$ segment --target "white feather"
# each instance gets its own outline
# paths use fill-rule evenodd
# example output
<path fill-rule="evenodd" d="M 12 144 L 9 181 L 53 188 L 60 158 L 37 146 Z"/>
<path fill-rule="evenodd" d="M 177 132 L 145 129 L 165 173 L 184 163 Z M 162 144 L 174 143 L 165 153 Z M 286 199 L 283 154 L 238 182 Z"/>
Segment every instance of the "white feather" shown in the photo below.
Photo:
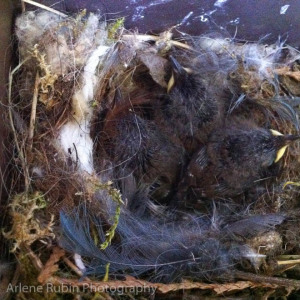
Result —
<path fill-rule="evenodd" d="M 71 158 L 74 163 L 78 163 L 78 166 L 81 171 L 85 171 L 91 174 L 93 171 L 93 160 L 92 155 L 93 143 L 91 138 L 89 129 L 83 124 L 79 124 L 74 121 L 73 122 L 69 122 L 63 126 L 60 132 L 59 139 L 60 144 L 66 156 Z"/>
<path fill-rule="evenodd" d="M 79 254 L 75 253 L 74 256 L 74 260 L 76 265 L 80 270 L 80 271 L 84 272 L 86 269 L 86 268 L 82 260 L 82 258 Z"/>
<path fill-rule="evenodd" d="M 66 156 L 70 157 L 74 163 L 78 163 L 78 166 L 81 171 L 85 171 L 91 174 L 93 171 L 93 143 L 90 134 L 90 123 L 92 115 L 92 107 L 91 103 L 94 98 L 94 93 L 97 88 L 98 79 L 96 74 L 97 72 L 97 68 L 101 59 L 105 56 L 109 49 L 109 47 L 101 45 L 92 52 L 84 68 L 84 71 L 82 77 L 82 85 L 80 89 L 76 91 L 73 97 L 73 116 L 75 120 L 70 121 L 62 127 L 59 136 L 59 140 Z"/>

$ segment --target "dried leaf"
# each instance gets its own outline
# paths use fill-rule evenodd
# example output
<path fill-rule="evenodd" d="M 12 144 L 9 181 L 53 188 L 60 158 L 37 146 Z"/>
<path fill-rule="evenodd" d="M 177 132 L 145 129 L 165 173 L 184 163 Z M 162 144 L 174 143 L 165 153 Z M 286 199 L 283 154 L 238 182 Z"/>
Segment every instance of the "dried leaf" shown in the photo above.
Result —
<path fill-rule="evenodd" d="M 38 277 L 38 280 L 41 284 L 45 284 L 50 277 L 58 270 L 58 266 L 57 263 L 60 259 L 63 255 L 64 257 L 65 252 L 63 249 L 56 247 L 53 250 L 53 252 L 50 257 L 42 271 L 40 273 Z"/>
<path fill-rule="evenodd" d="M 276 68 L 275 73 L 279 75 L 288 76 L 292 78 L 297 81 L 300 81 L 300 71 L 289 71 L 291 70 L 287 67 L 282 67 L 284 68 L 277 69 Z"/>
<path fill-rule="evenodd" d="M 155 82 L 157 82 L 160 86 L 164 87 L 168 87 L 165 81 L 165 69 L 167 64 L 167 60 L 164 58 L 158 55 L 151 53 L 147 53 L 143 52 L 145 53 L 141 53 L 138 55 L 141 61 L 146 65 L 149 70 L 150 74 Z"/>
<path fill-rule="evenodd" d="M 134 58 L 136 54 L 136 51 L 133 45 L 129 44 L 120 44 L 119 47 L 118 54 L 120 61 L 124 67 L 128 66 Z"/>

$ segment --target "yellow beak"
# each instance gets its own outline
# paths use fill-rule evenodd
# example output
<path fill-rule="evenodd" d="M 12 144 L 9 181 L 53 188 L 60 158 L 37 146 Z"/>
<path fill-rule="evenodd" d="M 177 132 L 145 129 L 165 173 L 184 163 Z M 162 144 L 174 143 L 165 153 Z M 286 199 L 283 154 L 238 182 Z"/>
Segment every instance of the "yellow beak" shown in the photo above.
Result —
<path fill-rule="evenodd" d="M 274 162 L 277 163 L 283 156 L 288 146 L 289 145 L 286 145 L 282 147 L 282 149 L 281 147 L 277 153 L 276 158 Z M 278 131 L 271 129 L 270 128 L 271 133 L 275 136 L 283 136 L 283 134 Z"/>
<path fill-rule="evenodd" d="M 280 149 L 277 153 L 276 158 L 274 162 L 276 163 L 281 159 L 285 152 L 288 146 L 289 145 L 286 145 Z"/>
<path fill-rule="evenodd" d="M 282 136 L 283 134 L 278 131 L 271 129 L 270 128 L 271 133 L 275 136 Z"/>
<path fill-rule="evenodd" d="M 167 92 L 168 94 L 173 87 L 175 83 L 175 80 L 173 72 L 172 75 L 168 83 L 167 88 Z"/>
<path fill-rule="evenodd" d="M 174 74 L 172 71 L 172 75 L 168 83 L 167 88 L 167 93 L 169 93 L 171 89 L 172 89 L 175 84 L 175 79 Z M 186 73 L 191 74 L 194 72 L 189 68 L 182 68 Z"/>

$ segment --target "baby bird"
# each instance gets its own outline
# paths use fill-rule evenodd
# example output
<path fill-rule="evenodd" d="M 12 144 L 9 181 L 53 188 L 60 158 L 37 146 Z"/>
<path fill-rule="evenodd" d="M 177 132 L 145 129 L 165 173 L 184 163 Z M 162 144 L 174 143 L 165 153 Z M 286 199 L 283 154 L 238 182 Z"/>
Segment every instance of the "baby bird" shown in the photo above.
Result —
<path fill-rule="evenodd" d="M 278 175 L 279 170 L 275 164 L 281 159 L 289 145 L 294 141 L 300 139 L 300 135 L 283 135 L 277 131 L 257 127 L 256 125 L 248 121 L 232 121 L 223 128 L 218 129 L 212 133 L 206 146 L 201 147 L 191 160 L 188 166 L 186 174 L 179 185 L 179 193 L 182 197 L 189 190 L 198 196 L 203 197 L 234 197 L 254 186 L 259 182 L 270 177 Z"/>
<path fill-rule="evenodd" d="M 168 84 L 169 100 L 166 106 L 165 113 L 165 117 L 169 122 L 168 126 L 171 126 L 174 133 L 180 140 L 189 153 L 193 153 L 197 148 L 200 143 L 206 143 L 208 135 L 211 131 L 222 118 L 222 113 L 221 106 L 216 99 L 216 97 L 211 97 L 208 93 L 201 75 L 193 70 L 183 67 L 174 57 L 170 56 L 173 72 Z"/>
<path fill-rule="evenodd" d="M 100 139 L 100 143 L 109 159 L 113 163 L 114 169 L 114 176 L 117 180 L 121 180 L 132 175 L 139 186 L 144 189 L 149 188 L 153 197 L 157 200 L 165 199 L 171 194 L 175 183 L 178 183 L 180 173 L 184 163 L 184 149 L 170 141 L 167 136 L 161 133 L 151 119 L 148 112 L 151 111 L 149 100 L 143 97 L 138 97 L 131 99 L 121 99 L 108 113 L 105 119 Z"/>

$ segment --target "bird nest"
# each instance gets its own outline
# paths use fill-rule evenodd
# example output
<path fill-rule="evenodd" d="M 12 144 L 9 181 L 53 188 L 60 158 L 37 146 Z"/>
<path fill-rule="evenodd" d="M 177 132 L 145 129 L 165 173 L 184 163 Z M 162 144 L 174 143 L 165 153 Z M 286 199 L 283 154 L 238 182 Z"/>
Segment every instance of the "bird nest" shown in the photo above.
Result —
<path fill-rule="evenodd" d="M 104 299 L 112 297 L 144 298 L 155 294 L 158 298 L 203 296 L 261 296 L 265 298 L 295 294 L 300 287 L 299 274 L 299 145 L 296 141 L 288 149 L 269 175 L 246 187 L 236 194 L 206 189 L 217 173 L 202 174 L 205 193 L 193 195 L 195 189 L 181 189 L 186 174 L 192 170 L 193 154 L 204 147 L 215 131 L 228 137 L 238 126 L 250 132 L 272 129 L 285 134 L 297 134 L 300 90 L 300 75 L 299 52 L 286 44 L 241 43 L 217 34 L 194 37 L 184 35 L 179 39 L 172 39 L 173 28 L 156 36 L 139 34 L 123 28 L 123 20 L 104 22 L 98 15 L 82 12 L 75 17 L 61 16 L 51 12 L 25 12 L 17 18 L 15 30 L 18 40 L 19 64 L 10 72 L 8 113 L 13 141 L 14 171 L 12 175 L 9 207 L 10 223 L 4 234 L 19 262 L 13 284 L 19 282 L 30 289 L 9 287 L 17 299 L 67 299 L 71 295 L 88 299 Z M 203 108 L 186 104 L 186 99 L 199 99 L 203 93 L 210 112 L 200 115 L 200 122 L 214 114 L 216 118 L 202 127 L 198 137 L 194 130 L 186 140 L 186 124 L 191 128 L 194 121 L 193 112 Z M 241 164 L 236 178 L 242 178 L 248 167 Z M 260 154 L 258 147 L 257 151 L 246 156 L 250 160 Z M 180 78 L 180 72 L 185 72 L 185 78 Z M 239 149 L 238 156 L 247 150 Z"/>

